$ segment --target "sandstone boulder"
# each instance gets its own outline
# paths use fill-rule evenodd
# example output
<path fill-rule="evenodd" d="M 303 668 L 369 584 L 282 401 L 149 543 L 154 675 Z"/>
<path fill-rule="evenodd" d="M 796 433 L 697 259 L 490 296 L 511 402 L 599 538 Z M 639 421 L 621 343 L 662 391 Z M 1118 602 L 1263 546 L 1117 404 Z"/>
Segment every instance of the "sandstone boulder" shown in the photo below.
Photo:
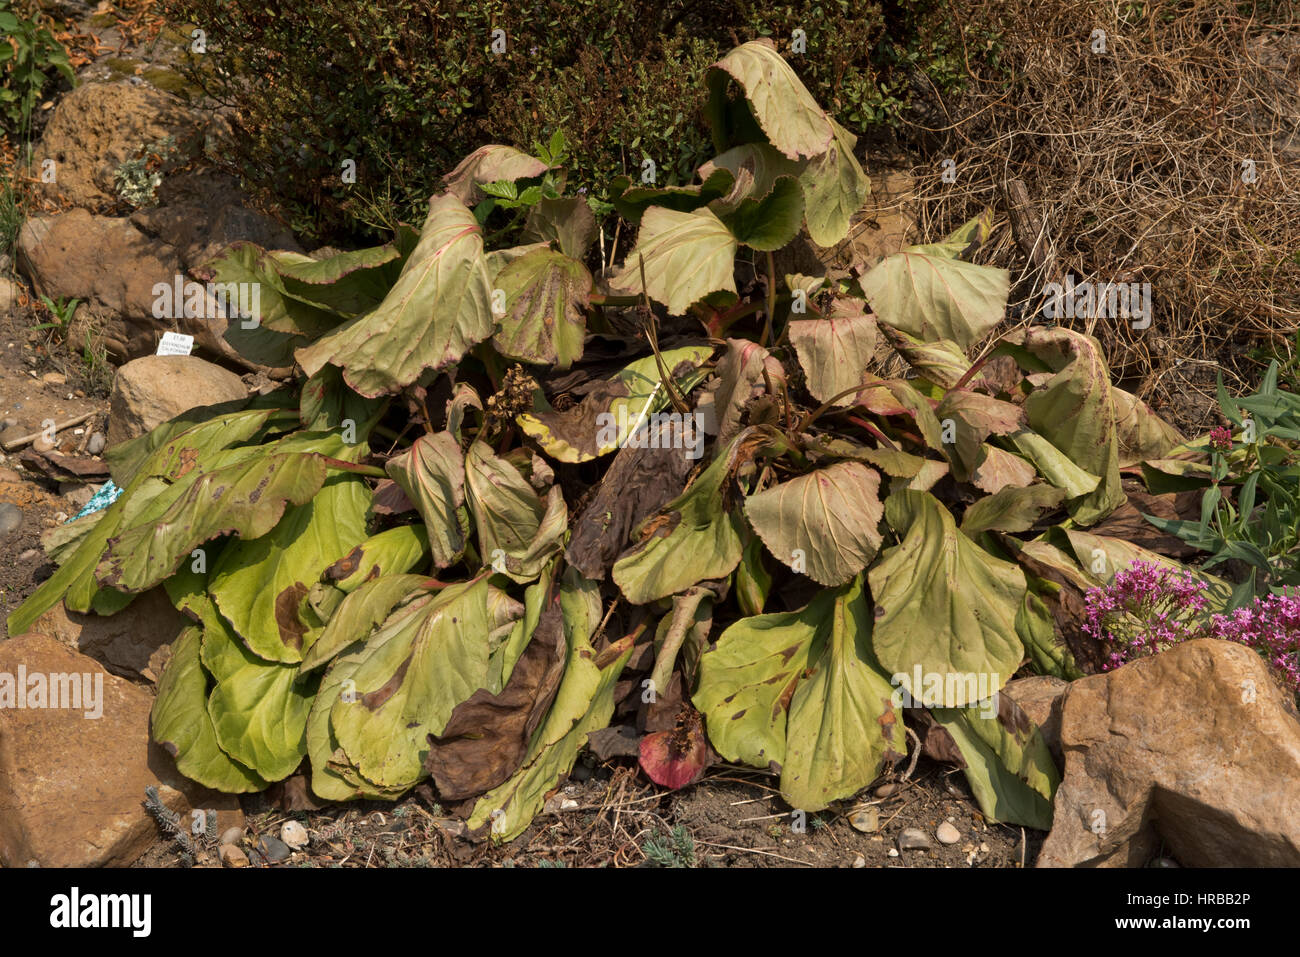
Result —
<path fill-rule="evenodd" d="M 134 212 L 129 220 L 146 234 L 167 243 L 176 250 L 183 266 L 192 273 L 234 242 L 248 241 L 267 249 L 302 251 L 291 232 L 266 215 L 250 208 L 248 198 L 231 176 L 212 170 L 177 173 L 165 179 L 158 191 L 159 205 Z"/>
<path fill-rule="evenodd" d="M 111 357 L 120 361 L 131 357 L 152 354 L 163 331 L 179 328 L 175 320 L 154 318 L 155 284 L 172 283 L 182 267 L 173 246 L 149 237 L 125 219 L 96 216 L 80 208 L 51 217 L 32 217 L 23 225 L 17 245 L 19 268 L 28 276 L 37 292 L 53 299 L 80 299 L 83 305 L 73 326 L 89 323 Z M 78 328 L 73 330 L 74 343 L 80 345 Z"/>
<path fill-rule="evenodd" d="M 1055 798 L 1053 827 L 1038 858 L 1037 866 L 1143 866 L 1162 840 L 1169 853 L 1183 865 L 1203 867 L 1300 866 L 1300 720 L 1256 653 L 1238 644 L 1202 638 L 1109 672 L 1073 681 L 1061 704 L 1060 740 L 1065 760 L 1064 776 Z"/>
<path fill-rule="evenodd" d="M 44 161 L 53 160 L 53 183 L 38 175 L 39 188 L 51 198 L 60 197 L 80 208 L 99 212 L 120 206 L 115 179 L 116 171 L 123 162 L 138 157 L 141 148 L 172 136 L 181 158 L 197 156 L 202 150 L 206 122 L 175 97 L 144 84 L 91 82 L 80 85 L 59 99 L 33 158 L 36 172 L 44 172 Z"/>
<path fill-rule="evenodd" d="M 236 797 L 206 791 L 180 778 L 168 753 L 149 741 L 149 712 L 153 698 L 145 689 L 107 673 L 96 661 L 76 653 L 48 636 L 30 634 L 0 642 L 0 866 L 88 867 L 129 865 L 158 838 L 158 828 L 143 806 L 146 786 L 155 785 L 164 804 L 188 821 L 191 807 L 217 812 L 219 830 L 244 824 Z M 91 693 L 78 702 L 70 698 L 71 681 L 58 683 L 63 694 L 46 693 L 44 707 L 32 707 L 37 684 L 50 686 L 49 675 L 70 676 Z M 24 708 L 16 707 L 15 686 L 20 675 L 25 681 Z"/>
<path fill-rule="evenodd" d="M 248 392 L 239 376 L 196 356 L 147 356 L 131 361 L 117 370 L 110 402 L 110 413 L 107 439 L 110 446 L 146 433 L 158 425 L 189 409 L 245 398 Z"/>
<path fill-rule="evenodd" d="M 30 631 L 53 638 L 71 649 L 96 659 L 114 673 L 127 677 L 140 676 L 155 684 L 167 657 L 170 644 L 192 622 L 174 607 L 160 586 L 138 596 L 126 608 L 111 616 L 68 612 L 61 602 L 37 619 Z"/>

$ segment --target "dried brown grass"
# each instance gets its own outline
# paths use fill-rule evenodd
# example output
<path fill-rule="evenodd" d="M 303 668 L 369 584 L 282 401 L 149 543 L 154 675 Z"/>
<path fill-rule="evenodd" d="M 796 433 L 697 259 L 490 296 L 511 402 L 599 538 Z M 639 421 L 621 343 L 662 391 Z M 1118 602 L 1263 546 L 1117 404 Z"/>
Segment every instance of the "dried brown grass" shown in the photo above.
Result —
<path fill-rule="evenodd" d="M 1043 285 L 1072 271 L 1078 280 L 1152 283 L 1153 326 L 1140 332 L 1123 319 L 1062 320 L 1064 324 L 1099 336 L 1115 373 L 1185 430 L 1212 422 L 1214 378 L 1220 368 L 1230 388 L 1250 389 L 1267 354 L 1290 356 L 1300 320 L 1300 21 L 1291 2 L 1261 6 L 1209 0 L 1142 5 L 1111 0 L 953 0 L 951 14 L 961 22 L 1002 22 L 1001 70 L 970 62 L 975 77 L 966 91 L 944 98 L 933 95 L 931 166 L 916 171 L 921 232 L 940 236 L 989 205 L 1004 213 L 1003 182 L 1020 178 L 1042 217 L 1046 263 L 1036 270 L 1014 241 L 1005 214 L 983 257 L 989 262 L 1010 266 L 1025 317 L 1039 307 Z M 940 162 L 947 156 L 956 161 L 957 182 L 943 183 Z M 1097 28 L 1106 31 L 1106 53 L 1094 53 L 1089 40 Z M 1255 182 L 1243 182 L 1244 160 L 1254 162 Z"/>

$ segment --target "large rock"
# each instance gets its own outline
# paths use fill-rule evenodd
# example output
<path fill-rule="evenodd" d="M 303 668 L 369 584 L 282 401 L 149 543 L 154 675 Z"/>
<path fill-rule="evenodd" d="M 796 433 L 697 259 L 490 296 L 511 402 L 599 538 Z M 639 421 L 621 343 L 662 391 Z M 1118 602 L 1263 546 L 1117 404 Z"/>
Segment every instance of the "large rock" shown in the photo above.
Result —
<path fill-rule="evenodd" d="M 165 179 L 158 191 L 159 205 L 136 211 L 130 221 L 145 233 L 174 247 L 186 269 L 193 272 L 235 242 L 248 241 L 267 249 L 302 251 L 291 232 L 271 218 L 251 208 L 246 195 L 231 176 L 211 170 L 177 173 Z"/>
<path fill-rule="evenodd" d="M 142 805 L 146 786 L 155 785 L 163 802 L 187 821 L 191 807 L 218 811 L 218 829 L 244 824 L 236 798 L 207 791 L 181 779 L 165 750 L 149 741 L 148 721 L 152 698 L 146 690 L 105 672 L 97 662 L 76 653 L 46 635 L 30 634 L 0 642 L 0 682 L 24 674 L 30 686 L 33 676 L 72 675 L 100 691 L 88 718 L 86 698 L 77 707 L 33 708 L 0 707 L 0 866 L 88 867 L 130 865 L 158 838 L 158 829 Z"/>
<path fill-rule="evenodd" d="M 117 370 L 110 402 L 110 413 L 107 439 L 110 446 L 146 433 L 158 425 L 190 409 L 245 398 L 248 390 L 237 375 L 196 356 L 147 356 L 131 361 Z"/>
<path fill-rule="evenodd" d="M 155 283 L 173 283 L 181 267 L 174 247 L 149 237 L 125 219 L 96 216 L 81 208 L 51 217 L 32 217 L 20 231 L 17 246 L 19 268 L 28 276 L 37 292 L 53 299 L 80 299 L 84 305 L 78 312 L 94 326 L 103 347 L 117 361 L 153 353 L 163 331 L 179 328 L 175 320 L 154 318 Z"/>
<path fill-rule="evenodd" d="M 1055 797 L 1054 824 L 1038 858 L 1038 866 L 1143 866 L 1161 841 L 1176 860 L 1187 866 L 1300 866 L 1300 724 L 1257 653 L 1236 644 L 1203 638 L 1109 672 L 1072 682 L 1062 704 L 1060 738 L 1065 757 L 1064 777 Z"/>
<path fill-rule="evenodd" d="M 127 677 L 140 676 L 155 684 L 168 654 L 168 647 L 192 621 L 174 608 L 160 586 L 138 596 L 126 608 L 111 616 L 69 612 L 61 602 L 37 619 L 29 631 L 54 638 L 66 646 L 96 659 L 114 673 Z"/>
<path fill-rule="evenodd" d="M 54 182 L 47 182 L 37 174 L 38 187 L 51 198 L 61 197 L 78 208 L 101 211 L 120 206 L 115 179 L 119 165 L 140 155 L 141 148 L 173 136 L 181 161 L 201 153 L 207 121 L 184 106 L 180 99 L 143 84 L 91 82 L 78 86 L 59 100 L 33 157 L 36 174 L 42 173 L 44 160 L 54 160 Z"/>
<path fill-rule="evenodd" d="M 184 266 L 211 258 L 232 240 L 250 238 L 283 248 L 297 248 L 273 222 L 232 202 L 214 210 L 197 201 L 191 204 L 143 211 L 130 220 L 94 215 L 78 208 L 52 217 L 33 217 L 25 222 L 17 240 L 18 265 L 39 293 L 54 298 L 81 300 L 69 335 L 79 348 L 88 338 L 118 363 L 154 354 L 164 331 L 178 331 L 195 337 L 195 349 L 255 369 L 261 367 L 240 357 L 223 337 L 228 325 L 215 298 L 205 297 L 203 315 L 168 318 L 182 312 L 189 293 L 185 290 L 180 307 L 154 292 L 156 284 L 165 283 L 174 290 L 178 276 L 189 283 Z"/>

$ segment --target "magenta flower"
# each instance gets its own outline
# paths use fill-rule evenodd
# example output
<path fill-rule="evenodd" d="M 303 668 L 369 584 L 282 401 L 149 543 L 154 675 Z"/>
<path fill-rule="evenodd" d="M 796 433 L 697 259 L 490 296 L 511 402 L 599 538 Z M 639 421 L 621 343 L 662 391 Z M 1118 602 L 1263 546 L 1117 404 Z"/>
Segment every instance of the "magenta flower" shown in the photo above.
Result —
<path fill-rule="evenodd" d="M 1230 451 L 1232 446 L 1232 438 L 1230 430 L 1225 427 L 1217 427 L 1211 431 L 1209 438 L 1209 445 L 1212 450 L 1223 452 Z"/>
<path fill-rule="evenodd" d="M 1255 599 L 1250 606 L 1204 617 L 1207 605 L 1205 582 L 1189 572 L 1139 560 L 1116 574 L 1108 585 L 1089 589 L 1085 595 L 1086 617 L 1082 630 L 1108 647 L 1109 655 L 1103 670 L 1112 670 L 1134 659 L 1155 654 L 1188 639 L 1210 637 L 1240 643 L 1258 652 L 1284 687 L 1300 696 L 1300 594 L 1271 595 Z"/>

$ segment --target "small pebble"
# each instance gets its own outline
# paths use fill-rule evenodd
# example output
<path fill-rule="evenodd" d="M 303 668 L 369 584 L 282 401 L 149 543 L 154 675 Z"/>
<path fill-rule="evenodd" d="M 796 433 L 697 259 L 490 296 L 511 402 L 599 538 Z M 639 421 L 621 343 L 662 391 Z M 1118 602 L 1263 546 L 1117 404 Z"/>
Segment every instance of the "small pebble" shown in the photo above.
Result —
<path fill-rule="evenodd" d="M 279 839 L 268 835 L 264 835 L 258 838 L 257 848 L 266 858 L 269 862 L 276 863 L 284 861 L 290 857 L 292 852 L 288 845 Z"/>
<path fill-rule="evenodd" d="M 6 502 L 0 502 L 0 535 L 7 535 L 18 529 L 23 521 L 23 513 L 18 507 Z"/>
<path fill-rule="evenodd" d="M 899 851 L 893 847 L 888 850 L 888 856 L 894 858 L 899 857 Z"/>
<path fill-rule="evenodd" d="M 957 843 L 961 838 L 960 832 L 951 822 L 943 821 L 937 829 L 935 836 L 942 843 L 946 845 L 951 845 Z"/>
<path fill-rule="evenodd" d="M 18 557 L 19 561 L 24 563 L 36 560 L 40 555 L 40 550 L 33 548 L 29 548 L 21 553 Z"/>
<path fill-rule="evenodd" d="M 40 434 L 32 443 L 32 448 L 38 452 L 42 453 L 52 451 L 56 446 L 55 441 L 50 441 L 45 434 Z"/>
<path fill-rule="evenodd" d="M 245 830 L 241 827 L 230 827 L 221 835 L 219 843 L 222 845 L 238 845 L 243 838 Z"/>
<path fill-rule="evenodd" d="M 301 823 L 291 820 L 284 823 L 281 829 L 280 838 L 290 849 L 299 850 L 307 846 L 309 839 L 308 833 Z"/>
<path fill-rule="evenodd" d="M 1155 868 L 1180 868 L 1180 865 L 1172 859 L 1167 857 L 1158 857 L 1152 861 L 1150 867 Z"/>
<path fill-rule="evenodd" d="M 866 868 L 866 862 L 865 858 L 862 854 L 858 854 L 855 858 L 852 864 L 852 868 Z"/>
<path fill-rule="evenodd" d="M 239 848 L 230 844 L 223 844 L 220 849 L 219 853 L 222 864 L 227 867 L 236 868 L 240 868 L 249 866 L 249 857 Z"/>
<path fill-rule="evenodd" d="M 856 830 L 863 833 L 873 833 L 879 829 L 879 812 L 875 806 L 866 805 L 855 809 L 850 816 L 850 824 Z"/>
<path fill-rule="evenodd" d="M 106 443 L 106 438 L 101 432 L 96 432 L 91 435 L 87 445 L 87 452 L 92 455 L 98 455 L 104 450 Z"/>
<path fill-rule="evenodd" d="M 59 386 L 66 385 L 66 378 L 63 374 L 56 372 L 45 373 L 41 378 L 41 381 L 46 384 Z"/>
<path fill-rule="evenodd" d="M 931 845 L 930 839 L 923 830 L 915 828 L 907 828 L 902 831 L 897 840 L 899 850 L 907 850 L 911 849 L 920 850 L 928 849 Z"/>
<path fill-rule="evenodd" d="M 879 798 L 886 798 L 892 796 L 897 790 L 897 784 L 893 782 L 888 782 L 875 789 L 874 795 Z"/>

